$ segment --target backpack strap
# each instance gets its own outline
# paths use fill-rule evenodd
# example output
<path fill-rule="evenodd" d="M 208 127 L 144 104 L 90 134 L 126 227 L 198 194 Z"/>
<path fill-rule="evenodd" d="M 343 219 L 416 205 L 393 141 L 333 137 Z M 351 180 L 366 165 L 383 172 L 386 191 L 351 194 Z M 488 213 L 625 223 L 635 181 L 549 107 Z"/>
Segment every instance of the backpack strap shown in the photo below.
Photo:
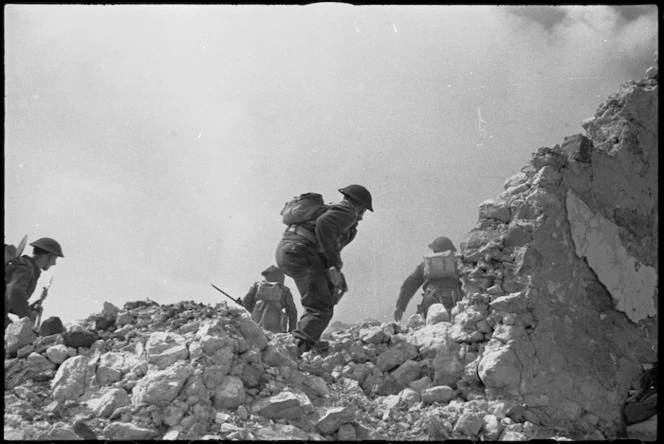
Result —
<path fill-rule="evenodd" d="M 315 244 L 319 244 L 318 243 L 317 237 L 310 231 L 300 226 L 294 224 L 289 226 L 285 231 L 288 232 L 294 233 L 306 239 Z"/>

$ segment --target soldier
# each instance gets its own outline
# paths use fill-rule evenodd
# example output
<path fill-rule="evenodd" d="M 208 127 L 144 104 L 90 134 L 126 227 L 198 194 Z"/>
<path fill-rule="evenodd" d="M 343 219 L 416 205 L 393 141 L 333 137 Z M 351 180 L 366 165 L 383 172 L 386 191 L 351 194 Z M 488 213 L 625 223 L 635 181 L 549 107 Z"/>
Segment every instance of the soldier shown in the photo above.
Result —
<path fill-rule="evenodd" d="M 302 306 L 305 310 L 292 334 L 297 338 L 299 354 L 315 347 L 325 348 L 327 344 L 319 339 L 333 317 L 333 308 L 343 293 L 339 288 L 346 285 L 341 271 L 343 264 L 340 254 L 343 248 L 355 238 L 358 224 L 367 209 L 373 212 L 371 195 L 367 189 L 360 185 L 351 185 L 338 190 L 344 195 L 342 202 L 326 206 L 323 212 L 314 219 L 303 223 L 289 226 L 277 248 L 276 255 L 277 264 L 282 271 L 294 280 L 300 293 Z"/>
<path fill-rule="evenodd" d="M 442 303 L 449 312 L 461 297 L 461 282 L 458 276 L 458 271 L 454 254 L 456 249 L 449 238 L 442 236 L 435 239 L 429 246 L 435 254 L 427 256 L 405 280 L 402 284 L 397 302 L 397 307 L 394 313 L 394 320 L 400 321 L 409 302 L 419 287 L 423 285 L 423 299 L 416 312 L 426 318 L 427 312 L 430 306 L 435 303 Z"/>
<path fill-rule="evenodd" d="M 277 266 L 271 265 L 261 273 L 265 279 L 259 282 L 254 283 L 243 299 L 242 304 L 252 315 L 252 319 L 265 329 L 274 333 L 280 333 L 291 332 L 295 327 L 297 320 L 297 310 L 290 289 L 284 285 L 285 275 Z"/>
<path fill-rule="evenodd" d="M 12 322 L 7 313 L 17 314 L 18 318 L 29 317 L 34 323 L 41 307 L 36 307 L 27 303 L 33 293 L 42 270 L 45 271 L 56 264 L 57 257 L 64 257 L 59 243 L 50 238 L 40 238 L 29 245 L 33 246 L 33 256 L 24 255 L 9 262 L 5 268 L 5 329 Z"/>

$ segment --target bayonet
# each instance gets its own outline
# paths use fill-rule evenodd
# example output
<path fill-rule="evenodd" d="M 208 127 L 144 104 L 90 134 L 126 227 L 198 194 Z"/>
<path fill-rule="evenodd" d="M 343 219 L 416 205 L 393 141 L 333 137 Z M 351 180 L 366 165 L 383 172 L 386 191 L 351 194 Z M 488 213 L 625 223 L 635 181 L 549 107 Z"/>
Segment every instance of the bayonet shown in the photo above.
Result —
<path fill-rule="evenodd" d="M 220 292 L 236 303 L 241 306 L 243 306 L 242 302 L 240 298 L 236 299 L 235 299 L 225 292 L 218 287 L 213 284 L 211 284 L 213 288 Z"/>

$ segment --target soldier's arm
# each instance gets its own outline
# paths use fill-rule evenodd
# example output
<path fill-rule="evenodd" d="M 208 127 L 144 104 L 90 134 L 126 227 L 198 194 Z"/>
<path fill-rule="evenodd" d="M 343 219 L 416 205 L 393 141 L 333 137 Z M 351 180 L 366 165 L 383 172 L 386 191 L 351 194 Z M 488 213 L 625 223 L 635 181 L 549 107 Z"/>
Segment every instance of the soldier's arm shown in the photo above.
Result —
<path fill-rule="evenodd" d="M 357 216 L 349 207 L 334 205 L 325 212 L 317 219 L 316 228 L 316 235 L 325 258 L 327 267 L 335 266 L 341 270 L 342 262 L 340 255 L 341 249 L 339 242 L 339 236 L 352 228 L 356 223 Z"/>
<path fill-rule="evenodd" d="M 292 293 L 290 291 L 287 287 L 284 287 L 285 291 L 285 295 L 284 300 L 285 304 L 285 308 L 288 319 L 288 331 L 290 332 L 294 330 L 297 322 L 297 309 L 293 299 Z"/>
<path fill-rule="evenodd" d="M 18 316 L 19 318 L 32 316 L 32 311 L 29 306 L 28 301 L 31 295 L 32 294 L 28 294 L 28 287 L 33 275 L 33 271 L 28 265 L 16 264 L 16 268 L 13 272 L 11 281 L 7 283 L 7 310 L 12 312 Z"/>
<path fill-rule="evenodd" d="M 243 306 L 250 312 L 252 312 L 254 308 L 255 304 L 255 299 L 258 286 L 258 283 L 254 283 L 247 293 L 244 297 L 242 303 L 243 301 Z"/>
<path fill-rule="evenodd" d="M 418 289 L 425 281 L 423 271 L 423 263 L 420 263 L 412 273 L 406 278 L 401 287 L 397 303 L 397 307 L 403 311 L 405 311 L 410 300 Z"/>

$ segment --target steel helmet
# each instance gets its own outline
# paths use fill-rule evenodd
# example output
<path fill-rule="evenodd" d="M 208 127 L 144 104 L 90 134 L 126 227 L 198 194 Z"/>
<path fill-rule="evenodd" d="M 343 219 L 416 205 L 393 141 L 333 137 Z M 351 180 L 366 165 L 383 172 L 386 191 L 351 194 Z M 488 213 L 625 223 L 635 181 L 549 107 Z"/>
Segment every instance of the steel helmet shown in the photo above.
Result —
<path fill-rule="evenodd" d="M 48 252 L 56 255 L 60 257 L 64 257 L 62 251 L 61 247 L 58 242 L 53 239 L 44 237 L 37 240 L 29 244 L 34 247 L 36 247 Z"/>
<path fill-rule="evenodd" d="M 283 275 L 284 273 L 277 267 L 273 265 L 271 265 L 261 272 L 261 275 L 266 276 L 273 274 Z"/>
<path fill-rule="evenodd" d="M 261 273 L 268 281 L 273 282 L 278 282 L 283 284 L 285 279 L 285 275 L 282 270 L 277 267 L 273 265 L 271 265 Z"/>
<path fill-rule="evenodd" d="M 453 251 L 457 251 L 450 239 L 444 236 L 440 236 L 433 241 L 428 247 L 436 252 L 441 252 L 450 250 Z"/>
<path fill-rule="evenodd" d="M 372 203 L 372 197 L 369 191 L 365 187 L 358 185 L 353 184 L 346 187 L 338 190 L 340 192 L 345 196 L 350 198 L 355 201 L 359 203 L 369 210 L 373 212 Z"/>

